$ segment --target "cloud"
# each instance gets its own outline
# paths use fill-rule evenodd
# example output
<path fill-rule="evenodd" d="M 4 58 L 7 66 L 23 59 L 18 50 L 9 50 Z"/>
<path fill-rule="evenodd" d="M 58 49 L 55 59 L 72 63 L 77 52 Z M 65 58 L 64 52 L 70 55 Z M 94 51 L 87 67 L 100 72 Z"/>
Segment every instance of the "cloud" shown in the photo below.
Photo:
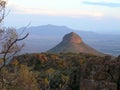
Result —
<path fill-rule="evenodd" d="M 109 7 L 115 7 L 113 8 L 117 7 L 120 7 L 120 3 L 107 2 L 95 2 L 83 1 L 83 4 L 92 5 L 104 6 Z"/>
<path fill-rule="evenodd" d="M 79 18 L 85 16 L 90 17 L 94 17 L 97 18 L 95 17 L 99 18 L 100 16 L 100 18 L 104 16 L 104 14 L 100 12 L 92 12 L 77 10 L 60 10 L 46 9 L 36 8 L 26 7 L 21 5 L 17 5 L 17 4 L 12 3 L 8 5 L 10 6 L 9 7 L 12 11 L 12 13 L 17 14 L 28 14 L 37 15 L 41 15 L 56 16 L 61 16 L 66 17 Z"/>

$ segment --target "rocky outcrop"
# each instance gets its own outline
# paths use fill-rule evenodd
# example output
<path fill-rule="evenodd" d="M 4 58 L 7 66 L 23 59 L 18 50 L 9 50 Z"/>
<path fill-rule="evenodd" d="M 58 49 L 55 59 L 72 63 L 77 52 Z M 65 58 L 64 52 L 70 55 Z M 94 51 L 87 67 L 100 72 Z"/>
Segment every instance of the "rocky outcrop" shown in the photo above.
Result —
<path fill-rule="evenodd" d="M 62 53 L 60 52 L 65 53 L 69 52 L 76 53 L 85 53 L 97 55 L 102 55 L 100 56 L 105 55 L 103 53 L 99 52 L 91 47 L 84 43 L 81 37 L 77 34 L 73 32 L 70 33 L 65 35 L 63 38 L 62 42 L 61 42 L 56 46 L 53 48 L 49 50 L 48 51 L 48 52 L 53 53 Z"/>

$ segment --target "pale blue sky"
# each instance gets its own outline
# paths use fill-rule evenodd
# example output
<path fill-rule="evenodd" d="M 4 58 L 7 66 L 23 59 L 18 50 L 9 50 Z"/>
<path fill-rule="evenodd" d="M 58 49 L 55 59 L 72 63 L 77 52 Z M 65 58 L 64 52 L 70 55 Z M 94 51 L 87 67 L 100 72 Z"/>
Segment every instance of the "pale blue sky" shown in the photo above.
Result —
<path fill-rule="evenodd" d="M 120 33 L 120 0 L 8 0 L 7 9 L 8 10 L 10 10 L 10 12 L 8 16 L 7 16 L 5 20 L 4 25 L 8 26 L 12 26 L 18 28 L 26 25 L 30 22 L 31 22 L 31 26 L 34 25 L 34 26 L 47 24 L 64 25 L 76 29 L 92 31 L 103 33 L 103 32 L 108 33 L 114 32 L 115 33 Z"/>

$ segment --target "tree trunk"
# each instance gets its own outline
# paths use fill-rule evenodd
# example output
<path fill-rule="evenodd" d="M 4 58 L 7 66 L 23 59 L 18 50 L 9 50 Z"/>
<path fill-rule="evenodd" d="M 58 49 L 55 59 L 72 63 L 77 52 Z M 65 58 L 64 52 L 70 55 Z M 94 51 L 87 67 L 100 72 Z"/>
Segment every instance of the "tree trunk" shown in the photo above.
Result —
<path fill-rule="evenodd" d="M 120 90 L 120 81 L 118 81 L 117 86 L 117 90 Z"/>

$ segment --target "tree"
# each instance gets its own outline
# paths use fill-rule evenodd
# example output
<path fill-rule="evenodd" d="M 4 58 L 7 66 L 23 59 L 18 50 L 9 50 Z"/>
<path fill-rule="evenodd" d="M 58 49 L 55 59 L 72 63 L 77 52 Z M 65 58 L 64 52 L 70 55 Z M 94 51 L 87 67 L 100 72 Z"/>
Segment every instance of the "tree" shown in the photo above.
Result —
<path fill-rule="evenodd" d="M 104 61 L 104 63 L 101 63 L 97 69 L 96 68 L 97 72 L 96 70 L 96 74 L 94 78 L 94 79 L 98 81 L 104 81 L 109 82 L 109 83 L 108 84 L 107 82 L 105 87 L 109 89 L 113 89 L 111 88 L 114 87 L 116 90 L 120 90 L 120 56 L 119 56 L 116 58 L 115 58 L 112 60 L 110 56 L 108 56 L 103 59 Z M 113 86 L 111 85 L 110 85 L 110 81 L 112 84 L 113 82 Z"/>
<path fill-rule="evenodd" d="M 7 29 L 2 29 L 2 31 L 0 35 L 1 39 L 0 42 L 1 46 L 0 47 L 1 47 L 0 52 L 1 57 L 3 61 L 3 63 L 1 63 L 0 68 L 1 69 L 6 65 L 17 52 L 19 52 L 24 45 L 18 45 L 18 43 L 16 43 L 24 39 L 29 35 L 27 33 L 24 37 L 20 38 L 19 37 L 19 36 L 15 30 L 14 28 L 9 28 Z"/>
<path fill-rule="evenodd" d="M 30 70 L 30 69 L 27 65 L 23 65 L 21 64 L 17 74 L 18 75 L 14 83 L 14 86 L 17 87 L 13 89 L 16 90 L 23 90 L 21 89 L 26 90 L 39 90 L 38 87 L 37 78 L 36 80 L 36 75 L 34 74 L 38 74 L 34 72 Z M 37 76 L 38 78 L 38 75 Z"/>
<path fill-rule="evenodd" d="M 5 15 L 5 11 L 6 1 L 2 0 L 0 0 L 0 24 L 3 20 Z"/>
<path fill-rule="evenodd" d="M 115 83 L 116 83 L 117 87 L 117 90 L 120 90 L 120 56 L 118 56 L 115 60 L 114 62 L 110 62 L 109 66 L 108 64 L 109 69 L 108 67 L 106 71 L 107 73 L 108 74 L 109 74 L 111 78 L 111 81 Z"/>
<path fill-rule="evenodd" d="M 2 23 L 4 19 L 5 15 L 6 1 L 2 0 L 0 0 L 0 61 L 1 59 L 0 63 L 1 61 L 0 66 L 0 78 L 2 82 L 2 85 L 4 88 L 5 82 L 6 81 L 4 76 L 2 75 L 1 71 L 7 64 L 18 51 L 20 51 L 23 46 L 24 45 L 18 45 L 18 42 L 25 39 L 29 34 L 27 33 L 26 35 L 21 38 L 19 38 L 19 36 L 16 31 L 16 29 L 12 28 L 4 28 L 2 27 Z"/>

